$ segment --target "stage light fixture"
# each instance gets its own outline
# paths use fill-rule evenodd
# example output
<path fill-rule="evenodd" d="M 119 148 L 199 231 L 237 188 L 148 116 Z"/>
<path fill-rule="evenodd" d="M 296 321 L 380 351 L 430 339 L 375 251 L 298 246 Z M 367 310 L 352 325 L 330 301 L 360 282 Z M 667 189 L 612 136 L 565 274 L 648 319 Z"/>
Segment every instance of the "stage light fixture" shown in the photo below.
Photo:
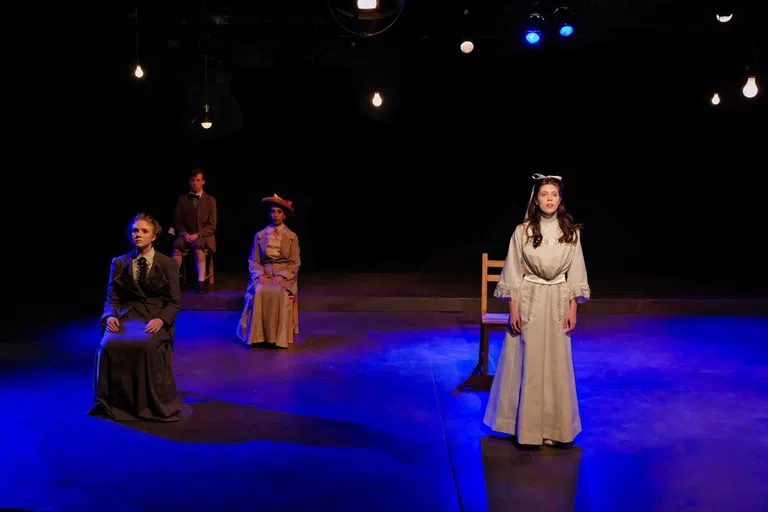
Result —
<path fill-rule="evenodd" d="M 728 23 L 733 19 L 735 12 L 742 0 L 737 1 L 735 0 L 705 0 L 703 6 L 709 14 L 707 15 L 714 15 L 715 20 L 720 23 Z"/>
<path fill-rule="evenodd" d="M 371 37 L 382 33 L 394 25 L 402 13 L 405 0 L 327 0 L 327 6 L 332 18 L 342 28 L 348 32 L 361 37 Z"/>
<path fill-rule="evenodd" d="M 202 128 L 206 129 L 206 130 L 211 128 L 212 126 L 212 122 L 210 121 L 209 114 L 210 106 L 206 103 L 204 107 L 204 111 L 205 111 L 203 119 L 201 123 Z"/>
<path fill-rule="evenodd" d="M 570 37 L 574 32 L 574 18 L 573 11 L 567 6 L 559 6 L 554 10 L 553 17 L 554 23 L 557 28 L 559 35 L 563 37 Z"/>
<path fill-rule="evenodd" d="M 526 42 L 530 45 L 536 45 L 541 41 L 545 23 L 544 17 L 538 12 L 534 11 L 528 17 L 524 26 L 524 37 Z"/>

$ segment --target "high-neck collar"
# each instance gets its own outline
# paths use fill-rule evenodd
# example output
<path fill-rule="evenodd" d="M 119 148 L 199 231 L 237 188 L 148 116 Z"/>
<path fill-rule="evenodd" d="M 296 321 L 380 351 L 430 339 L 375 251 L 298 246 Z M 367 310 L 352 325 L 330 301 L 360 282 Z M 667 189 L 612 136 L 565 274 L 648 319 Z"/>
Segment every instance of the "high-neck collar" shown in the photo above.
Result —
<path fill-rule="evenodd" d="M 145 254 L 141 254 L 137 249 L 134 249 L 133 254 L 133 259 L 137 259 L 141 257 L 144 257 L 150 265 L 152 264 L 155 256 L 155 250 L 153 246 L 151 246 Z"/>
<path fill-rule="evenodd" d="M 548 217 L 544 215 L 540 215 L 540 223 L 542 226 L 547 225 L 554 225 L 558 224 L 557 214 L 556 213 Z"/>

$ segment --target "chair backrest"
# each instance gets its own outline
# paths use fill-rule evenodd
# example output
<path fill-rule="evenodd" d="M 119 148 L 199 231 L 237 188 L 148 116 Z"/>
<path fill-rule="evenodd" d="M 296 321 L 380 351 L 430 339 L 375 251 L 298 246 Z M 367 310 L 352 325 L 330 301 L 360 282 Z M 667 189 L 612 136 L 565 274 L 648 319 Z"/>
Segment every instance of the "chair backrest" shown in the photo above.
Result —
<path fill-rule="evenodd" d="M 495 283 L 500 281 L 500 273 L 493 273 L 489 272 L 489 269 L 501 269 L 504 265 L 504 260 L 490 260 L 487 253 L 482 254 L 481 303 L 481 317 L 487 313 L 488 303 L 488 296 L 489 292 L 488 287 L 488 283 Z"/>

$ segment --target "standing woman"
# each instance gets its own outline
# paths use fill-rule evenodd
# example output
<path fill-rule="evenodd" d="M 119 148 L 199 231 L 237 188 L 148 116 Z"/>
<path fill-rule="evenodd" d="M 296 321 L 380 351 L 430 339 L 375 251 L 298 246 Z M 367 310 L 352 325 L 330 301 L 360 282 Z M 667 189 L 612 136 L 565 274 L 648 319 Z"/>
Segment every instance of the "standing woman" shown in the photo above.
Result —
<path fill-rule="evenodd" d="M 292 339 L 294 324 L 292 296 L 297 295 L 297 274 L 301 265 L 298 235 L 284 224 L 287 214 L 293 214 L 293 203 L 275 194 L 262 200 L 269 208 L 270 224 L 255 235 L 249 260 L 250 279 L 245 294 L 245 304 L 236 331 L 237 338 L 249 345 L 266 343 L 286 349 Z"/>
<path fill-rule="evenodd" d="M 590 291 L 581 243 L 580 226 L 575 224 L 562 202 L 563 186 L 561 177 L 533 174 L 535 181 L 524 222 L 517 226 L 509 242 L 508 252 L 499 282 L 494 293 L 495 297 L 509 302 L 510 324 L 505 336 L 483 422 L 493 430 L 514 435 L 521 445 L 570 443 L 582 431 L 575 381 L 571 348 L 571 334 L 577 323 L 577 305 L 590 299 Z"/>
<path fill-rule="evenodd" d="M 106 298 L 101 319 L 103 335 L 97 355 L 94 379 L 95 403 L 90 414 L 120 421 L 152 420 L 164 422 L 179 421 L 182 415 L 182 401 L 177 391 L 172 365 L 172 356 L 176 317 L 180 309 L 180 299 L 178 266 L 171 258 L 155 250 L 153 245 L 162 229 L 152 216 L 143 213 L 135 216 L 128 227 L 128 234 L 133 246 L 133 251 L 112 259 Z"/>

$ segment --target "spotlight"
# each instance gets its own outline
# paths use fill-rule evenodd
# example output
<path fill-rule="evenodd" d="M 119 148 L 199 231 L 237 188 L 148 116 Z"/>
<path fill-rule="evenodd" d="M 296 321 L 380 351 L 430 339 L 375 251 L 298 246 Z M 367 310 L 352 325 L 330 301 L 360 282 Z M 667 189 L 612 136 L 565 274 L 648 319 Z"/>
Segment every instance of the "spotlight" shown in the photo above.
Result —
<path fill-rule="evenodd" d="M 722 23 L 729 23 L 733 18 L 738 5 L 742 3 L 741 0 L 706 0 L 704 3 L 708 16 L 713 15 L 717 22 Z"/>
<path fill-rule="evenodd" d="M 574 32 L 573 17 L 574 19 L 573 12 L 566 6 L 561 6 L 556 8 L 553 14 L 554 23 L 561 37 L 570 37 Z"/>
<path fill-rule="evenodd" d="M 544 18 L 539 12 L 532 12 L 529 16 L 525 23 L 524 36 L 526 42 L 531 45 L 535 45 L 540 42 L 544 28 Z"/>
<path fill-rule="evenodd" d="M 394 25 L 402 13 L 405 0 L 327 0 L 327 7 L 333 19 L 343 29 L 355 35 L 362 37 L 370 37 L 383 33 Z"/>

